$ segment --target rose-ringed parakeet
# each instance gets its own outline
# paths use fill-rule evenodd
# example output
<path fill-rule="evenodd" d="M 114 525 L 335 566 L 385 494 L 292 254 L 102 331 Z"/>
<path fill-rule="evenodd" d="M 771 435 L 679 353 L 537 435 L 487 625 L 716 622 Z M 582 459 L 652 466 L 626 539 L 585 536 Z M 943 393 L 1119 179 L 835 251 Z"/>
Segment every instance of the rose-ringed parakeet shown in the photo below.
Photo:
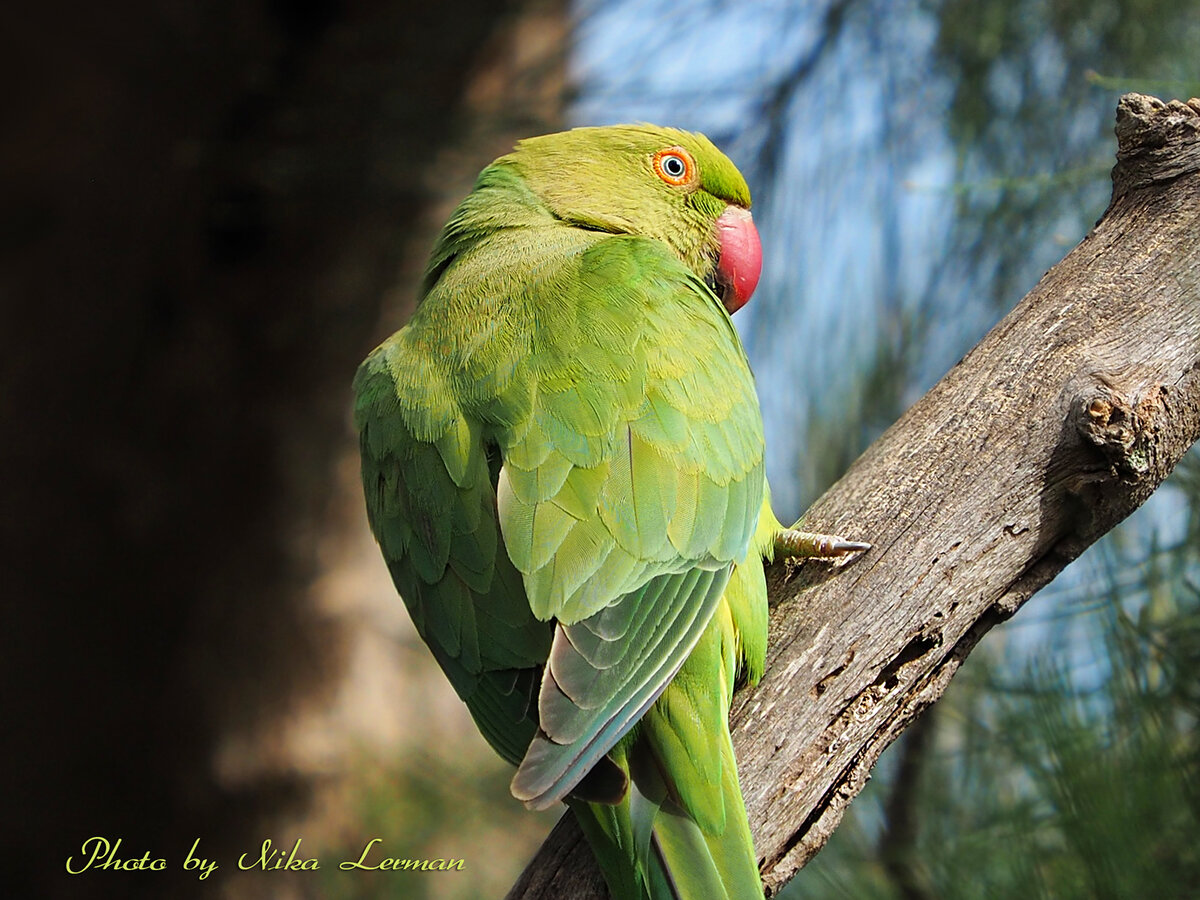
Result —
<path fill-rule="evenodd" d="M 511 793 L 536 810 L 567 801 L 592 844 L 614 897 L 695 900 L 763 896 L 726 721 L 734 686 L 763 674 L 768 606 L 761 560 L 782 540 L 789 553 L 846 552 L 866 546 L 784 531 L 770 511 L 764 469 L 764 440 L 752 374 L 729 315 L 748 299 L 758 280 L 761 254 L 746 181 L 705 136 L 649 125 L 581 129 L 527 140 L 486 168 L 436 240 L 412 321 L 368 356 L 354 380 L 365 495 L 371 527 L 413 621 L 488 742 L 516 768 Z"/>

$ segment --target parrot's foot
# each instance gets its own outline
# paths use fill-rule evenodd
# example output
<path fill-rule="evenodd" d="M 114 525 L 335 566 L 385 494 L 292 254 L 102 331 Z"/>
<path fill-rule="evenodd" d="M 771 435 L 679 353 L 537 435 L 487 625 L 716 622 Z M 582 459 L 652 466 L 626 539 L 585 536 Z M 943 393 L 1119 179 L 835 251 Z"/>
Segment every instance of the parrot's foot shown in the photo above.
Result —
<path fill-rule="evenodd" d="M 842 556 L 871 549 L 871 543 L 856 541 L 850 541 L 838 536 L 806 532 L 793 529 L 783 529 L 775 538 L 775 553 L 794 558 L 825 557 Z"/>

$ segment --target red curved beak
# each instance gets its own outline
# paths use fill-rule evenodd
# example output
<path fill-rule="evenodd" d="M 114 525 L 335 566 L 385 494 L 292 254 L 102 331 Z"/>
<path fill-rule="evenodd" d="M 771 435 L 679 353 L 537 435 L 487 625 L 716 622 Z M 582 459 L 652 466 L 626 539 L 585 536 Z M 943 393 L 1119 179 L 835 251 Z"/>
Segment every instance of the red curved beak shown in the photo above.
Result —
<path fill-rule="evenodd" d="M 717 220 L 718 238 L 720 250 L 716 272 L 717 281 L 723 287 L 722 300 L 727 310 L 732 314 L 742 307 L 749 299 L 756 287 L 761 273 L 762 259 L 761 243 L 750 212 L 742 207 L 730 205 Z"/>

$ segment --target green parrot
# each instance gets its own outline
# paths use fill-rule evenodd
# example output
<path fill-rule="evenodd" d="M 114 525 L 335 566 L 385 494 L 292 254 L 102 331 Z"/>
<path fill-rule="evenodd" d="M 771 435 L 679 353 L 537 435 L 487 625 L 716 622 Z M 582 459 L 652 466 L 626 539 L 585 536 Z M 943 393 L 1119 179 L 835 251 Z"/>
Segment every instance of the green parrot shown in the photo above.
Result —
<path fill-rule="evenodd" d="M 516 768 L 511 793 L 534 810 L 565 801 L 577 816 L 616 900 L 743 900 L 763 895 L 727 724 L 734 687 L 757 682 L 764 669 L 768 611 L 762 559 L 779 547 L 793 555 L 845 554 L 869 545 L 784 529 L 771 512 L 765 475 L 763 429 L 753 376 L 730 315 L 748 299 L 759 279 L 761 252 L 746 182 L 734 165 L 703 135 L 652 126 L 585 128 L 525 140 L 485 169 L 436 240 L 411 321 L 363 361 L 354 384 L 369 524 L 415 625 L 489 744 Z"/>

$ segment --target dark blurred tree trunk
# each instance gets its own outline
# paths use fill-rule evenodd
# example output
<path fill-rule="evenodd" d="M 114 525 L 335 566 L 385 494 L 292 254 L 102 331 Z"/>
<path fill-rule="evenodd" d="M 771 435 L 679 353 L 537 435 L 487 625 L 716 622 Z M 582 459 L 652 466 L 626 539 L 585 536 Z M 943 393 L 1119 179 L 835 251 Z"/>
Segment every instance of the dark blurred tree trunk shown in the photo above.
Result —
<path fill-rule="evenodd" d="M 216 764 L 215 751 L 240 737 L 269 758 L 278 724 L 295 703 L 330 688 L 339 676 L 339 628 L 299 601 L 315 570 L 315 544 L 328 506 L 331 464 L 348 439 L 349 382 L 357 363 L 381 334 L 381 301 L 388 287 L 402 298 L 431 241 L 431 210 L 517 135 L 552 127 L 561 102 L 565 12 L 561 0 L 410 3 L 329 0 L 162 4 L 143 1 L 110 6 L 28 7 L 8 24 L 3 57 L 11 66 L 0 144 L 0 460 L 5 480 L 0 540 L 6 640 L 0 659 L 5 694 L 3 831 L 9 896 L 179 896 L 204 885 L 178 871 L 193 840 L 224 862 L 260 842 L 262 817 L 303 803 L 308 786 L 285 766 Z M 63 864 L 93 834 L 122 839 L 120 857 L 165 856 L 169 872 L 66 875 Z M 533 14 L 551 25 L 513 35 Z M 448 154 L 468 140 L 476 151 Z"/>

